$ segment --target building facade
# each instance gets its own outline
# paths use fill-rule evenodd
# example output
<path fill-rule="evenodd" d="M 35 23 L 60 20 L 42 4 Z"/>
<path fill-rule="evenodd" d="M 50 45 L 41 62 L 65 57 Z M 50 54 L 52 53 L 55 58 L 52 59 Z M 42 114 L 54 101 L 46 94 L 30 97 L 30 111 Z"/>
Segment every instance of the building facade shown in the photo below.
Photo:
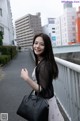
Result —
<path fill-rule="evenodd" d="M 64 7 L 63 5 L 64 9 L 64 11 L 63 15 L 58 18 L 56 18 L 56 38 L 57 40 L 56 43 L 57 41 L 56 45 L 65 45 L 72 44 L 76 43 L 76 21 L 75 23 L 76 17 L 76 9 L 72 7 L 72 3 L 71 2 L 69 3 L 64 3 Z"/>
<path fill-rule="evenodd" d="M 76 22 L 76 42 L 79 43 L 80 43 L 80 6 L 79 9 L 77 13 Z"/>
<path fill-rule="evenodd" d="M 16 35 L 16 37 L 17 45 L 21 47 L 23 50 L 28 48 L 32 46 L 32 43 L 34 35 L 38 33 L 42 32 L 41 21 L 40 13 L 35 14 L 37 15 L 32 15 L 30 14 L 26 15 L 15 21 Z"/>
<path fill-rule="evenodd" d="M 56 36 L 56 46 L 61 46 L 62 44 L 62 37 L 61 24 L 61 17 L 57 17 L 59 18 L 56 18 L 55 22 L 55 26 Z"/>
<path fill-rule="evenodd" d="M 55 18 L 48 18 L 48 24 L 42 27 L 42 29 L 43 33 L 48 34 L 51 39 L 52 45 L 55 46 L 56 46 L 56 37 L 55 24 Z"/>
<path fill-rule="evenodd" d="M 76 22 L 75 24 L 76 16 L 76 9 L 74 8 L 65 8 L 63 16 L 61 16 L 61 25 L 62 39 L 62 45 L 72 44 L 76 42 Z"/>
<path fill-rule="evenodd" d="M 12 21 L 12 16 L 10 4 L 10 0 L 0 0 L 0 31 L 3 31 L 3 45 L 12 45 L 12 43 L 14 39 L 14 33 Z"/>
<path fill-rule="evenodd" d="M 51 23 L 49 22 L 53 20 L 50 18 L 49 19 L 48 25 L 44 26 L 43 28 L 43 32 L 46 32 L 51 38 L 53 45 L 54 46 L 56 46 L 67 45 L 76 43 L 76 21 L 75 23 L 76 17 L 76 9 L 72 7 L 72 3 L 71 2 L 69 3 L 64 3 L 63 8 L 64 6 L 64 11 L 62 16 L 58 17 L 52 21 L 55 21 Z M 78 18 L 77 25 L 79 26 L 80 26 L 80 25 L 78 25 L 79 23 L 79 17 Z M 78 28 L 78 34 L 79 32 L 79 27 Z M 79 14 L 77 15 L 79 16 Z M 47 32 L 46 30 L 47 28 Z M 78 35 L 80 35 L 79 33 Z"/>

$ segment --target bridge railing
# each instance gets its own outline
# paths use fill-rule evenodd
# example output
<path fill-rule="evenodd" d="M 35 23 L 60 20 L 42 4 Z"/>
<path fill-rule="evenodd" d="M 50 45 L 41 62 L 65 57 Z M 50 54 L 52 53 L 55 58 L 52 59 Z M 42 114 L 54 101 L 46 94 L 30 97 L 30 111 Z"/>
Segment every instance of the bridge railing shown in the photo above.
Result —
<path fill-rule="evenodd" d="M 80 44 L 75 44 L 73 45 L 68 45 L 58 46 L 54 46 L 53 48 L 53 52 L 56 54 L 65 53 L 76 52 L 80 52 Z"/>
<path fill-rule="evenodd" d="M 58 65 L 59 71 L 59 76 L 57 80 L 53 81 L 53 83 L 56 95 L 57 95 L 58 100 L 61 104 L 64 110 L 70 121 L 80 121 L 80 65 L 74 64 L 65 60 L 60 59 L 56 57 L 55 58 Z"/>
<path fill-rule="evenodd" d="M 80 65 L 75 64 L 59 58 L 55 57 L 56 61 L 58 65 L 59 71 L 59 75 L 58 79 L 53 81 L 53 83 L 55 91 L 56 96 L 59 102 L 65 113 L 70 121 L 80 121 Z M 30 52 L 33 59 L 34 59 L 34 56 L 32 51 L 30 48 Z"/>

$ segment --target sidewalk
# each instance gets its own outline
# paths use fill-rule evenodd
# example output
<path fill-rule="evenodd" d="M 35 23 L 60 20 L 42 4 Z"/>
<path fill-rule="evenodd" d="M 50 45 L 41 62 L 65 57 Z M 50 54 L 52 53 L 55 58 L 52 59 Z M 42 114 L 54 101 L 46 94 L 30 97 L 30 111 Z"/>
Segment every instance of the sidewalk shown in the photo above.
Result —
<path fill-rule="evenodd" d="M 31 90 L 30 86 L 23 80 L 21 79 L 20 75 L 21 69 L 26 67 L 28 70 L 30 74 L 30 76 L 32 72 L 34 67 L 34 63 L 31 57 L 29 52 L 27 51 L 25 52 L 21 52 L 9 63 L 7 64 L 9 65 L 4 66 L 0 74 L 3 72 L 5 73 L 4 77 L 2 79 L 1 77 L 0 84 L 0 113 L 8 113 L 8 121 L 26 121 L 26 120 L 17 115 L 16 112 L 18 107 L 21 102 L 22 99 L 25 94 L 29 94 Z"/>
<path fill-rule="evenodd" d="M 2 67 L 0 67 L 0 80 L 2 80 L 4 78 L 5 74 L 2 70 Z"/>

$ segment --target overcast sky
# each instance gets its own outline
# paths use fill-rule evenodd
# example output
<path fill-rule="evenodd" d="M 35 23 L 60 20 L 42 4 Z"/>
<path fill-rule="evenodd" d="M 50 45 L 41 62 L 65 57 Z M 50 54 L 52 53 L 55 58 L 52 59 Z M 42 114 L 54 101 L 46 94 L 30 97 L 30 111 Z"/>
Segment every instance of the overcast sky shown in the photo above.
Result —
<path fill-rule="evenodd" d="M 52 16 L 52 18 L 61 16 L 63 13 L 63 2 L 60 0 L 10 0 L 12 14 L 13 22 L 14 25 L 15 20 L 19 19 L 19 18 L 24 16 L 25 15 L 30 14 L 34 15 L 38 12 L 42 13 L 41 14 L 41 18 L 42 24 L 43 25 L 47 24 L 47 18 L 51 18 Z M 78 8 L 79 5 L 80 7 L 80 2 L 76 3 L 74 3 L 73 6 L 77 8 Z M 80 0 L 74 0 L 76 1 L 80 1 Z M 67 0 L 63 0 L 65 1 Z"/>

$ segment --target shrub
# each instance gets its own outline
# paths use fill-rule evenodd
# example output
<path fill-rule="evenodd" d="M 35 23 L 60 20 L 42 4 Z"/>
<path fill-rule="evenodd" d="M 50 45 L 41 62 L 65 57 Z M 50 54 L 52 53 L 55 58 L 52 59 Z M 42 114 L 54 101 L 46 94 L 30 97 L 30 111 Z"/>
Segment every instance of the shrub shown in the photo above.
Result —
<path fill-rule="evenodd" d="M 2 42 L 3 38 L 3 33 L 4 32 L 0 31 L 0 44 L 2 47 L 3 44 L 3 40 Z"/>
<path fill-rule="evenodd" d="M 0 64 L 3 65 L 4 65 L 10 61 L 10 55 L 0 55 Z"/>
<path fill-rule="evenodd" d="M 11 59 L 17 54 L 17 51 L 16 46 L 0 46 L 0 50 L 2 55 L 10 55 Z"/>

